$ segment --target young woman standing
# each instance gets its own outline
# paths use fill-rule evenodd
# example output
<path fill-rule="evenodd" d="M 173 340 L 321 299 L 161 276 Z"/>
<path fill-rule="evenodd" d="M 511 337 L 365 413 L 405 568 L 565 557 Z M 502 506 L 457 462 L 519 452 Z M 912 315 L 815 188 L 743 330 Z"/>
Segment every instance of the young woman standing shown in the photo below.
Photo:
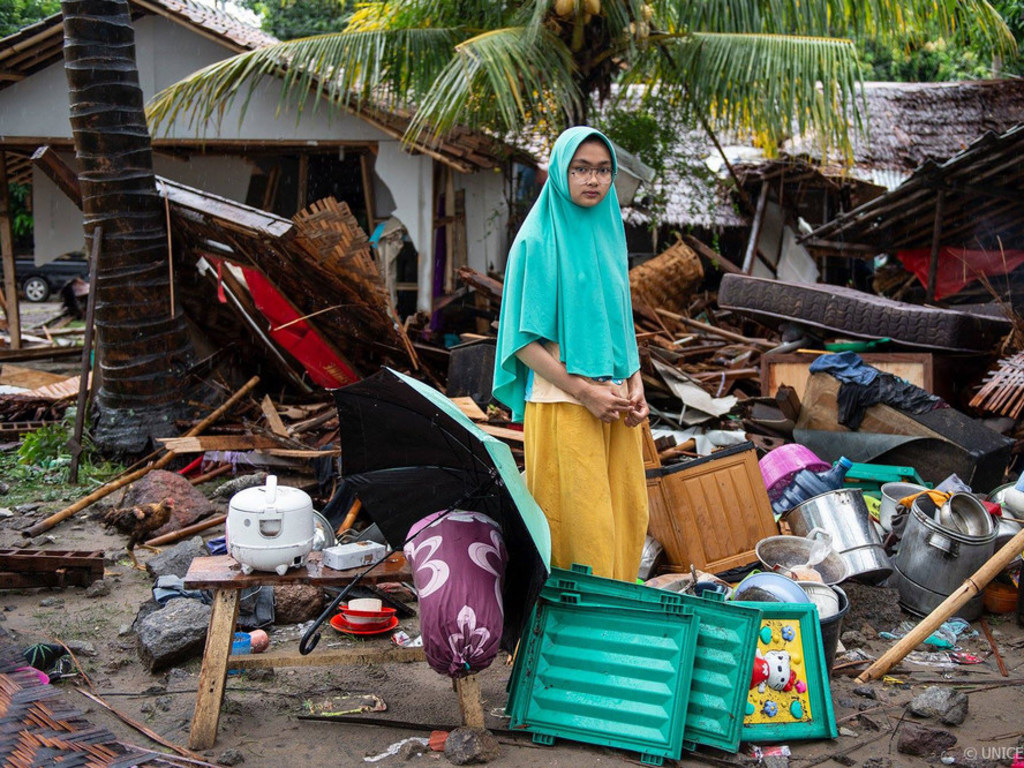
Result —
<path fill-rule="evenodd" d="M 555 142 L 549 162 L 548 179 L 511 247 L 507 264 L 496 354 L 493 395 L 512 409 L 514 421 L 523 421 L 527 485 L 547 517 L 551 529 L 552 565 L 565 569 L 576 563 L 590 565 L 595 575 L 635 581 L 649 519 L 639 425 L 648 417 L 632 319 L 626 244 L 621 214 L 612 186 L 617 170 L 613 147 L 603 134 L 587 126 L 567 129 Z"/>

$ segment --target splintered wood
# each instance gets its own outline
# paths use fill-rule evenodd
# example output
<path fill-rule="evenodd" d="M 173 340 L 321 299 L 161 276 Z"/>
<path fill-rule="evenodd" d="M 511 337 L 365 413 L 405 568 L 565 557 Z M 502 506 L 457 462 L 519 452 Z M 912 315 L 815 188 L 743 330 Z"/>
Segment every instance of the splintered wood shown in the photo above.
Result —
<path fill-rule="evenodd" d="M 979 391 L 970 402 L 971 407 L 1017 419 L 1024 410 L 1024 353 L 1019 353 L 1011 357 L 999 361 L 997 369 L 989 374 Z"/>

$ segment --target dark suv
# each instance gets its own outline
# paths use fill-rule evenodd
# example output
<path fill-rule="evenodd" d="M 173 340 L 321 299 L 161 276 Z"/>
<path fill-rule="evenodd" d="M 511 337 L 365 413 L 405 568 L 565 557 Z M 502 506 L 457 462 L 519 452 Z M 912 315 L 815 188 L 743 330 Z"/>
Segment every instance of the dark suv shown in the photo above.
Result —
<path fill-rule="evenodd" d="M 42 266 L 36 266 L 32 258 L 16 258 L 15 265 L 16 282 L 29 302 L 42 302 L 47 300 L 51 294 L 59 292 L 63 286 L 76 277 L 88 278 L 88 263 L 81 252 L 69 252 Z M 0 264 L 0 276 L 2 276 L 2 264 Z"/>

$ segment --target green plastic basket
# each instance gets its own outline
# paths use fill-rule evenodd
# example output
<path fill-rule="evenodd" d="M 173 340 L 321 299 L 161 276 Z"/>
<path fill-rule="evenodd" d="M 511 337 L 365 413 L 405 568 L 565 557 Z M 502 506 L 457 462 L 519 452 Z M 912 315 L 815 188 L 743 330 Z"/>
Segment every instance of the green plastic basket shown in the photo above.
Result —
<path fill-rule="evenodd" d="M 747 684 L 757 645 L 757 636 L 761 623 L 761 611 L 756 607 L 720 601 L 717 596 L 702 598 L 595 576 L 585 566 L 573 566 L 572 570 L 554 568 L 541 593 L 541 600 L 616 607 L 631 606 L 648 611 L 690 611 L 700 620 L 683 740 L 684 748 L 693 750 L 698 744 L 735 752 L 740 743 Z"/>

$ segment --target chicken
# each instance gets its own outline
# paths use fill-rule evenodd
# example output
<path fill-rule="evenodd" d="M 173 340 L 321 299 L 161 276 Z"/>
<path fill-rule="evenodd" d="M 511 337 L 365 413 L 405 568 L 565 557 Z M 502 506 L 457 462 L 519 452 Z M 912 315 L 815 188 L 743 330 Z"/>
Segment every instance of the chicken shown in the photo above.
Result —
<path fill-rule="evenodd" d="M 139 546 L 158 552 L 157 548 L 142 544 L 150 535 L 168 522 L 174 509 L 174 502 L 172 498 L 166 498 L 158 503 L 149 503 L 121 509 L 112 509 L 105 514 L 103 521 L 106 528 L 115 528 L 129 537 L 126 547 L 134 568 L 142 570 L 144 566 L 140 565 L 135 556 L 134 547 Z"/>

